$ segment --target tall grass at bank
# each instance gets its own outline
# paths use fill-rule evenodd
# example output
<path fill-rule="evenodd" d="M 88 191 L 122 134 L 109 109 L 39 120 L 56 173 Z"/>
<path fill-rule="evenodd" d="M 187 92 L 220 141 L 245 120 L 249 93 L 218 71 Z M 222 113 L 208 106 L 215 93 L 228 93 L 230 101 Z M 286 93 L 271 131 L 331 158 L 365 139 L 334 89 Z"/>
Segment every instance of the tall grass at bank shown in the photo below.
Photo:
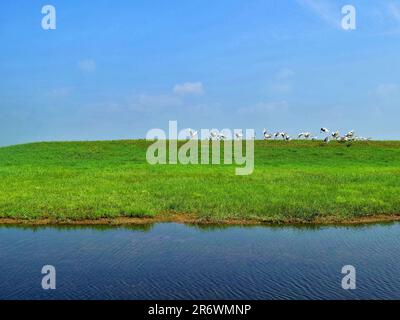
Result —
<path fill-rule="evenodd" d="M 400 214 L 400 142 L 355 142 L 350 145 L 333 142 L 327 145 L 317 141 L 255 141 L 255 169 L 253 174 L 248 176 L 235 176 L 235 165 L 149 165 L 146 161 L 146 149 L 152 143 L 141 140 L 130 141 L 66 142 L 38 143 L 0 148 L 0 218 L 36 219 L 41 218 L 68 219 L 87 219 L 155 216 L 176 213 L 217 221 L 232 219 L 253 219 L 271 222 L 297 222 L 329 219 L 337 221 L 375 215 L 385 215 Z"/>

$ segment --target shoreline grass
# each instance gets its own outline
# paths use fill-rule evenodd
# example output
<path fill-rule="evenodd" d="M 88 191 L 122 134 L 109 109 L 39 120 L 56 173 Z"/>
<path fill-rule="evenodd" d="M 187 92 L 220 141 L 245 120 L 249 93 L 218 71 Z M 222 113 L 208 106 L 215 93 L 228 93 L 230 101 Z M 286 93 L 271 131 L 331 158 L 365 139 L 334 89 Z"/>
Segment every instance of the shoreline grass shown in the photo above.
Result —
<path fill-rule="evenodd" d="M 182 220 L 210 223 L 229 222 L 286 223 L 312 223 L 357 221 L 384 220 L 396 220 L 400 215 L 400 141 L 372 141 L 347 144 L 331 143 L 327 145 L 317 141 L 255 141 L 255 170 L 251 176 L 235 176 L 234 165 L 148 165 L 145 158 L 147 147 L 152 143 L 141 140 L 125 140 L 120 141 L 70 142 L 48 142 L 27 144 L 0 148 L 0 224 L 8 219 L 20 223 L 24 221 L 95 221 L 116 221 L 120 219 L 138 219 L 158 221 L 188 217 Z"/>

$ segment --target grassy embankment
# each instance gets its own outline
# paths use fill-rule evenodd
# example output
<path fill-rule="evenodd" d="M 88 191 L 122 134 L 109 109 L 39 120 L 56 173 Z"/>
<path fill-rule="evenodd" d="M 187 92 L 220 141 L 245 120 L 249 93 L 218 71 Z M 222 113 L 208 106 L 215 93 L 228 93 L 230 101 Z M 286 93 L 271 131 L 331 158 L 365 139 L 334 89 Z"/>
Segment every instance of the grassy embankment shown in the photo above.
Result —
<path fill-rule="evenodd" d="M 328 145 L 309 141 L 256 141 L 255 156 L 255 172 L 249 176 L 236 176 L 233 165 L 174 165 L 152 166 L 147 163 L 145 157 L 147 147 L 150 143 L 143 141 L 108 141 L 104 142 L 78 142 L 38 143 L 0 148 L 0 223 L 31 221 L 49 222 L 93 220 L 100 222 L 135 222 L 172 220 L 194 222 L 231 222 L 302 223 L 368 221 L 400 218 L 400 142 L 357 142 L 349 146 L 335 142 Z"/>

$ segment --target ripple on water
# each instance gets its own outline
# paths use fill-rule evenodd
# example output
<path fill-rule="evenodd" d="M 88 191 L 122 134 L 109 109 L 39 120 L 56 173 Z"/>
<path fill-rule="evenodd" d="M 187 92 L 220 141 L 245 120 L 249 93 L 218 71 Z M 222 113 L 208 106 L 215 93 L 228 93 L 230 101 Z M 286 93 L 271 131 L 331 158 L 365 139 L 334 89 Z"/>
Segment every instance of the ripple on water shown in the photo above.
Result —
<path fill-rule="evenodd" d="M 196 227 L 174 224 L 159 224 L 145 229 L 125 228 L 35 228 L 0 227 L 0 280 L 2 284 L 0 291 L 0 299 L 366 299 L 371 298 L 396 299 L 400 298 L 400 236 L 400 224 L 378 225 L 363 227 L 283 228 L 261 227 L 240 227 L 203 229 Z M 57 290 L 50 292 L 41 289 L 41 267 L 46 264 L 54 265 L 57 270 Z M 357 291 L 346 291 L 341 288 L 341 268 L 349 263 L 357 268 Z"/>

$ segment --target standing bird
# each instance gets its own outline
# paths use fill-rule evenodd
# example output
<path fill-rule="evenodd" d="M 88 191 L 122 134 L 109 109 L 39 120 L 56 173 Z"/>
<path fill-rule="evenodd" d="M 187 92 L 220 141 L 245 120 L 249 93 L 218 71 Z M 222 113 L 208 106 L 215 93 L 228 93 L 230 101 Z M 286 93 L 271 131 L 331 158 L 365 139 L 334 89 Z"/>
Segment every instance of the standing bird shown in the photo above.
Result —
<path fill-rule="evenodd" d="M 340 135 L 339 131 L 334 131 L 336 132 L 332 132 L 332 134 L 331 134 L 334 139 L 338 139 L 340 136 Z"/>
<path fill-rule="evenodd" d="M 240 132 L 236 132 L 235 135 L 238 140 L 241 140 L 243 138 L 243 134 Z"/>
<path fill-rule="evenodd" d="M 268 132 L 265 128 L 263 131 L 264 140 L 268 140 L 272 138 L 272 135 L 268 133 Z"/>
<path fill-rule="evenodd" d="M 303 132 L 299 134 L 298 137 L 299 138 L 304 137 L 304 139 L 309 139 L 311 135 L 311 133 L 309 132 Z"/>
<path fill-rule="evenodd" d="M 349 138 L 353 138 L 353 137 L 355 133 L 355 132 L 356 131 L 352 130 L 346 134 L 345 137 Z"/>
<path fill-rule="evenodd" d="M 191 129 L 189 129 L 189 133 L 190 139 L 193 139 L 197 136 L 198 132 Z"/>
<path fill-rule="evenodd" d="M 226 138 L 226 136 L 224 134 L 220 133 L 218 135 L 218 139 L 221 140 L 225 140 Z"/>
<path fill-rule="evenodd" d="M 361 136 L 362 137 L 355 137 L 354 140 L 357 141 L 369 141 L 373 139 L 371 138 L 369 138 Z"/>
<path fill-rule="evenodd" d="M 328 135 L 324 140 L 324 143 L 329 143 L 330 141 L 330 139 Z"/>
<path fill-rule="evenodd" d="M 213 131 L 211 131 L 210 134 L 209 140 L 217 139 L 218 138 L 218 134 Z"/>

